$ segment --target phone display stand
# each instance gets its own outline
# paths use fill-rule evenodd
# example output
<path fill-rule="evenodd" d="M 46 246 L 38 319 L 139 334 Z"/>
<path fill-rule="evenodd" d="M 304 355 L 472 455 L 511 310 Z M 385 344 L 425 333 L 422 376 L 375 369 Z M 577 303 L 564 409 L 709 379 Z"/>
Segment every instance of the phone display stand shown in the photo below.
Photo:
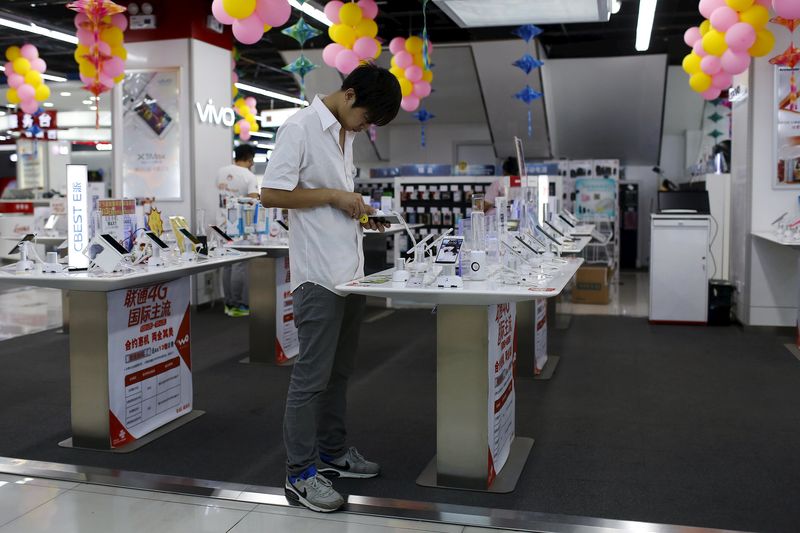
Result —
<path fill-rule="evenodd" d="M 161 257 L 161 248 L 155 244 L 151 244 L 152 254 L 147 263 L 148 267 L 148 270 L 160 268 L 166 266 L 165 262 Z"/>
<path fill-rule="evenodd" d="M 447 265 L 442 268 L 442 272 L 436 279 L 436 286 L 440 288 L 452 288 L 459 289 L 463 288 L 463 279 L 455 274 L 455 265 Z"/>
<path fill-rule="evenodd" d="M 34 262 L 28 259 L 29 256 L 34 256 L 30 247 L 32 243 L 28 242 L 22 242 L 19 247 L 20 260 L 16 264 L 16 271 L 19 272 L 33 271 L 35 268 Z"/>
<path fill-rule="evenodd" d="M 104 241 L 105 240 L 98 235 L 91 240 L 87 249 L 99 248 L 99 251 L 95 254 L 93 258 L 90 256 L 91 263 L 95 265 L 106 273 L 111 273 L 120 269 L 120 266 L 125 257 L 110 245 Z"/>
<path fill-rule="evenodd" d="M 392 277 L 392 283 L 406 283 L 410 279 L 410 275 L 409 271 L 405 269 L 405 262 L 401 260 L 400 267 L 393 272 Z"/>
<path fill-rule="evenodd" d="M 46 255 L 46 261 L 42 265 L 42 273 L 60 273 L 64 271 L 65 267 L 58 262 L 58 252 L 48 252 Z"/>

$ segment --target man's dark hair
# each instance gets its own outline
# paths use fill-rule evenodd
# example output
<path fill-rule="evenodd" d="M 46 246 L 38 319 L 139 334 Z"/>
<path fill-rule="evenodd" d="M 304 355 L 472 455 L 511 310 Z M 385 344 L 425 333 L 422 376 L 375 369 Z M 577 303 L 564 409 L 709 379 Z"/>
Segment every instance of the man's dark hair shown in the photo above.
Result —
<path fill-rule="evenodd" d="M 503 162 L 502 169 L 504 175 L 517 175 L 519 172 L 519 166 L 516 157 L 509 157 Z"/>
<path fill-rule="evenodd" d="M 256 152 L 256 150 L 254 146 L 250 144 L 241 144 L 234 149 L 235 161 L 246 161 L 254 159 Z"/>
<path fill-rule="evenodd" d="M 372 63 L 364 63 L 352 71 L 343 82 L 341 90 L 353 89 L 356 95 L 353 107 L 365 108 L 368 122 L 380 126 L 386 125 L 395 118 L 399 110 L 402 97 L 400 85 L 396 77 L 386 69 L 379 67 Z"/>

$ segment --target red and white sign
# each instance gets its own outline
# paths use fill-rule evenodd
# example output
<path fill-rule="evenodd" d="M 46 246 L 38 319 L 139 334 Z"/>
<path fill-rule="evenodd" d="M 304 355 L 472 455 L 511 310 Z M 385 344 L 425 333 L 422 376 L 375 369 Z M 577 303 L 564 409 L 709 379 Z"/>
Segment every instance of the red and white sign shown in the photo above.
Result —
<path fill-rule="evenodd" d="M 108 348 L 110 443 L 112 448 L 121 447 L 192 411 L 192 386 L 190 338 L 189 277 L 169 282 L 136 288 L 108 292 Z"/>
<path fill-rule="evenodd" d="M 280 364 L 285 363 L 299 354 L 299 342 L 294 320 L 293 301 L 293 296 L 291 292 L 291 284 L 289 262 L 289 257 L 285 257 L 276 261 L 276 333 L 275 346 L 276 362 Z"/>
<path fill-rule="evenodd" d="M 43 111 L 36 116 L 19 111 L 16 113 L 17 125 L 11 129 L 23 130 L 27 130 L 37 125 L 41 130 L 57 129 L 57 111 L 51 110 L 49 111 Z"/>
<path fill-rule="evenodd" d="M 488 487 L 492 483 L 507 461 L 515 433 L 515 405 L 514 362 L 516 358 L 516 303 L 507 303 L 488 306 L 489 333 L 488 338 L 488 376 L 489 380 L 488 411 Z"/>
<path fill-rule="evenodd" d="M 548 358 L 547 351 L 547 300 L 543 299 L 539 299 L 534 302 L 535 312 L 534 345 L 534 375 L 539 375 L 547 362 Z"/>

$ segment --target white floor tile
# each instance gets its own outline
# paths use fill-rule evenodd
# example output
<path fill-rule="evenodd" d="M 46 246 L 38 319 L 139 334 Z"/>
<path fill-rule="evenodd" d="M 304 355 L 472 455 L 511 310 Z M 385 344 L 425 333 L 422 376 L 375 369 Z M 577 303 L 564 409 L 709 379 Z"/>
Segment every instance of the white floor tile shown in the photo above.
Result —
<path fill-rule="evenodd" d="M 462 533 L 462 526 L 390 518 L 386 518 L 349 513 L 340 512 L 323 515 L 304 508 L 266 505 L 260 505 L 255 508 L 256 513 L 274 514 L 289 517 L 320 519 L 322 515 L 326 520 L 359 525 L 388 527 L 403 530 L 409 530 L 444 533 Z"/>
<path fill-rule="evenodd" d="M 402 526 L 407 521 L 376 519 L 376 523 L 369 524 L 347 521 L 336 520 L 343 516 L 354 516 L 340 513 L 325 515 L 316 514 L 315 517 L 293 516 L 261 512 L 254 512 L 247 515 L 230 533 L 251 533 L 278 532 L 305 533 L 378 533 L 433 532 L 444 531 L 436 528 L 437 524 L 432 524 L 426 529 L 411 528 Z M 462 528 L 458 527 L 452 531 L 460 532 Z M 409 522 L 414 525 L 421 524 L 417 522 Z"/>
<path fill-rule="evenodd" d="M 231 500 L 187 495 L 125 488 L 91 484 L 81 484 L 73 490 L 77 491 L 98 494 L 162 501 L 176 503 L 214 507 L 244 511 L 252 511 L 258 504 Z"/>
<path fill-rule="evenodd" d="M 73 482 L 40 478 L 34 478 L 5 474 L 0 474 L 0 482 L 14 483 L 18 485 L 27 485 L 58 488 L 68 490 L 77 487 L 80 483 Z"/>
<path fill-rule="evenodd" d="M 611 285 L 609 294 L 610 298 L 609 305 L 578 304 L 567 301 L 558 304 L 558 312 L 563 314 L 644 317 L 649 316 L 649 274 L 645 272 L 621 272 L 619 276 L 619 284 L 615 283 Z"/>
<path fill-rule="evenodd" d="M 63 493 L 64 491 L 58 488 L 37 486 L 26 484 L 18 484 L 12 481 L 0 480 L 0 526 L 11 522 L 32 510 L 44 504 Z M 0 531 L 4 531 L 1 527 Z"/>
<path fill-rule="evenodd" d="M 0 528 L 0 533 L 143 533 L 226 533 L 248 513 L 243 511 L 157 501 L 137 498 L 130 498 L 74 491 L 69 491 Z"/>

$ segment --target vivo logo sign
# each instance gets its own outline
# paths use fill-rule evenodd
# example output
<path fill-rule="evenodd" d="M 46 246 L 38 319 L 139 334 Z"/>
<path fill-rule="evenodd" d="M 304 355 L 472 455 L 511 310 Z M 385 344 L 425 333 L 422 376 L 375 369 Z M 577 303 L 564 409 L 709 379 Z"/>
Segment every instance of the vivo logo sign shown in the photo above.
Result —
<path fill-rule="evenodd" d="M 195 103 L 199 118 L 201 122 L 220 125 L 221 124 L 227 127 L 233 127 L 236 120 L 234 111 L 229 107 L 225 107 L 217 108 L 211 99 L 209 99 L 204 107 L 198 102 Z"/>
<path fill-rule="evenodd" d="M 67 205 L 68 227 L 68 263 L 70 268 L 88 268 L 89 260 L 82 252 L 87 245 L 89 239 L 88 184 L 88 174 L 86 165 L 76 165 L 68 164 L 67 169 Z"/>

